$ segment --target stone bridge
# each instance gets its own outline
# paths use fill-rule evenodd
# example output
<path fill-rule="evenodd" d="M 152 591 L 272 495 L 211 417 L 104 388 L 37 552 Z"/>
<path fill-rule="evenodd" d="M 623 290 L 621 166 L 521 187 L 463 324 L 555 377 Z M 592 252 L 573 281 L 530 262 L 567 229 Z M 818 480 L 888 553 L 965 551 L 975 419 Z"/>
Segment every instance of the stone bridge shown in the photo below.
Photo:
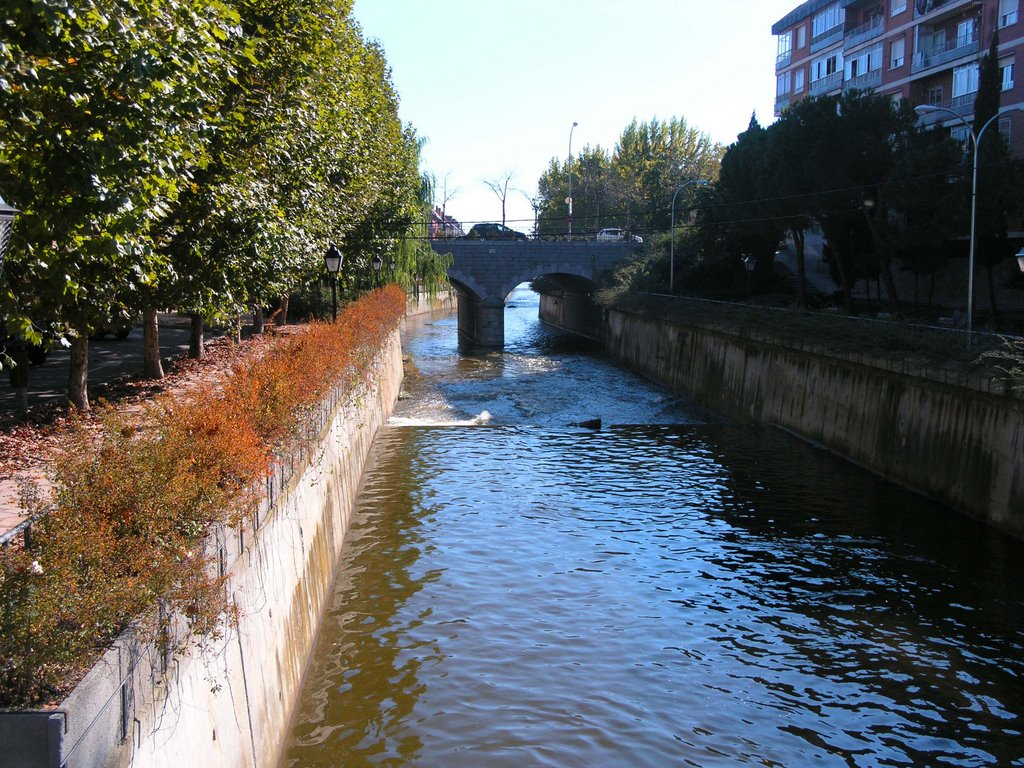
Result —
<path fill-rule="evenodd" d="M 474 345 L 500 347 L 504 342 L 504 308 L 507 297 L 520 284 L 542 277 L 551 289 L 542 292 L 541 315 L 544 319 L 578 333 L 593 336 L 599 324 L 590 294 L 613 267 L 627 259 L 638 246 L 624 242 L 598 242 L 591 240 L 557 241 L 530 240 L 525 241 L 452 239 L 431 241 L 435 252 L 452 254 L 453 263 L 447 272 L 458 298 L 458 327 L 460 340 Z"/>

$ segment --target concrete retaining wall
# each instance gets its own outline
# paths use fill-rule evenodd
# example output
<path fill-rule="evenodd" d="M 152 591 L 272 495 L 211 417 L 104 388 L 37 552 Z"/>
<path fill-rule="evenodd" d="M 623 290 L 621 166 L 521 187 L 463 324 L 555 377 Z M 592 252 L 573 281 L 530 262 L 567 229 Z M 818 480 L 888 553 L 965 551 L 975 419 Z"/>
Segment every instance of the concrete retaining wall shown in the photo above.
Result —
<path fill-rule="evenodd" d="M 961 511 L 980 518 L 1016 536 L 1024 537 L 1024 402 L 1019 398 L 903 374 L 863 359 L 844 359 L 711 329 L 678 325 L 613 310 L 607 316 L 606 345 L 609 352 L 628 366 L 720 412 L 742 420 L 778 426 L 821 445 L 893 481 L 916 490 Z"/>
<path fill-rule="evenodd" d="M 0 715 L 0 768 L 129 766 L 144 767 L 218 766 L 271 768 L 276 765 L 334 576 L 366 457 L 376 432 L 390 414 L 398 396 L 402 375 L 401 345 L 396 331 L 376 358 L 374 370 L 356 391 L 337 391 L 323 407 L 318 434 L 312 434 L 307 448 L 282 459 L 267 484 L 266 499 L 254 529 L 216 531 L 210 540 L 229 579 L 227 589 L 241 616 L 236 627 L 188 653 L 165 658 L 154 644 L 140 642 L 129 632 L 120 638 L 56 712 Z"/>

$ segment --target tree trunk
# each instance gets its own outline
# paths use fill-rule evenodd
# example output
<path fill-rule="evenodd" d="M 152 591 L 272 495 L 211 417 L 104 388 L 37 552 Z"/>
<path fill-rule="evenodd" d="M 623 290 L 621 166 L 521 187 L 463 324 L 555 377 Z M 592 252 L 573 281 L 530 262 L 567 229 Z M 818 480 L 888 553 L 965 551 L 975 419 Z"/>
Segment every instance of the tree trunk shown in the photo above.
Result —
<path fill-rule="evenodd" d="M 82 412 L 88 412 L 90 408 L 88 393 L 88 365 L 89 339 L 87 334 L 83 334 L 71 340 L 67 393 L 67 399 L 70 405 Z"/>
<path fill-rule="evenodd" d="M 802 227 L 791 227 L 791 233 L 793 238 L 797 265 L 798 287 L 798 307 L 803 310 L 807 309 L 806 277 L 805 258 L 805 236 Z"/>
<path fill-rule="evenodd" d="M 880 252 L 881 272 L 881 277 L 885 284 L 888 301 L 890 310 L 895 314 L 900 313 L 900 306 L 895 284 L 891 269 L 891 260 L 887 245 L 883 245 Z M 879 294 L 879 304 L 881 302 Z"/>
<path fill-rule="evenodd" d="M 826 239 L 832 247 L 832 253 L 835 260 L 835 265 L 840 277 L 840 286 L 843 299 L 844 310 L 847 315 L 854 315 L 854 309 L 852 295 L 852 285 L 850 279 L 850 267 L 851 261 L 848 251 L 841 248 L 839 244 L 844 238 L 828 236 L 835 233 L 835 228 L 822 221 L 822 228 Z"/>
<path fill-rule="evenodd" d="M 26 417 L 28 413 L 28 397 L 27 392 L 30 373 L 30 364 L 27 344 L 24 340 L 15 341 L 13 353 L 14 365 L 9 371 L 10 384 L 15 390 L 19 416 Z"/>
<path fill-rule="evenodd" d="M 264 311 L 262 305 L 258 305 L 253 308 L 252 317 L 252 332 L 255 336 L 263 333 L 265 328 Z"/>
<path fill-rule="evenodd" d="M 993 266 L 988 262 L 985 266 L 987 276 L 987 280 L 990 304 L 992 315 L 993 323 L 998 323 L 1000 318 L 996 298 L 996 291 Z"/>
<path fill-rule="evenodd" d="M 204 330 L 204 319 L 201 313 L 193 313 L 189 316 L 191 321 L 190 328 L 189 358 L 199 360 L 204 359 L 205 355 Z"/>
<path fill-rule="evenodd" d="M 285 295 L 281 297 L 280 308 L 276 322 L 277 326 L 282 326 L 287 325 L 288 321 L 289 295 Z"/>
<path fill-rule="evenodd" d="M 162 379 L 164 375 L 162 364 L 159 337 L 159 329 L 157 309 L 145 309 L 143 313 L 143 377 L 149 379 Z"/>

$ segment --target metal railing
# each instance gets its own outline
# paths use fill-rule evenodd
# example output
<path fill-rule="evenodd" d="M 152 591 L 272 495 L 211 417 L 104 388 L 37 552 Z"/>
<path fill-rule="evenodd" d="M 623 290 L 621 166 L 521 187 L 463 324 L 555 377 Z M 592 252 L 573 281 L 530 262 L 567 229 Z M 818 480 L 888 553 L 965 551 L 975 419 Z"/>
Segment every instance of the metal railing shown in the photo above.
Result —
<path fill-rule="evenodd" d="M 912 0 L 914 7 L 914 18 L 916 19 L 940 10 L 946 11 L 955 9 L 961 6 L 969 6 L 980 5 L 979 0 Z"/>
<path fill-rule="evenodd" d="M 811 82 L 808 91 L 810 95 L 815 96 L 825 94 L 834 90 L 839 89 L 842 85 L 843 71 L 838 71 L 825 77 Z"/>
<path fill-rule="evenodd" d="M 810 44 L 810 52 L 816 52 L 844 39 L 843 38 L 844 32 L 842 22 L 826 31 L 812 37 Z"/>
<path fill-rule="evenodd" d="M 844 91 L 853 89 L 862 90 L 873 88 L 881 84 L 882 74 L 881 68 L 876 69 L 854 77 L 844 81 L 843 86 Z"/>
<path fill-rule="evenodd" d="M 844 38 L 844 47 L 848 48 L 879 36 L 884 32 L 884 17 L 880 16 L 876 16 L 866 23 L 846 32 Z"/>
<path fill-rule="evenodd" d="M 962 57 L 977 53 L 980 49 L 978 33 L 974 31 L 966 35 L 959 36 L 946 44 L 923 49 L 914 54 L 912 61 L 911 71 L 915 73 L 925 69 L 945 64 Z"/>

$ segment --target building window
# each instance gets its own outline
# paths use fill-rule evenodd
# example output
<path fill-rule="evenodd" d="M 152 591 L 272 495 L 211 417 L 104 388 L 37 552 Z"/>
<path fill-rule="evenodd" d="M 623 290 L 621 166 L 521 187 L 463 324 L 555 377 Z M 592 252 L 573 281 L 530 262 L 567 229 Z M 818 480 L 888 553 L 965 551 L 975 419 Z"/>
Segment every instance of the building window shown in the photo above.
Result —
<path fill-rule="evenodd" d="M 930 52 L 933 53 L 943 52 L 945 50 L 946 38 L 946 32 L 943 28 L 933 33 L 930 38 Z"/>
<path fill-rule="evenodd" d="M 802 49 L 806 44 L 806 25 L 802 25 L 796 29 L 796 40 L 795 49 Z"/>
<path fill-rule="evenodd" d="M 905 11 L 907 8 L 907 0 L 893 0 L 891 8 L 891 15 L 894 16 Z"/>
<path fill-rule="evenodd" d="M 847 58 L 845 66 L 845 79 L 849 81 L 860 76 L 865 75 L 880 68 L 881 62 L 882 47 L 880 44 L 861 51 L 852 58 Z"/>
<path fill-rule="evenodd" d="M 843 10 L 838 3 L 834 3 L 813 17 L 812 22 L 812 37 L 816 38 L 827 33 L 843 24 L 844 18 L 844 14 Z"/>
<path fill-rule="evenodd" d="M 802 67 L 793 71 L 793 93 L 799 93 L 803 91 L 805 83 L 805 72 Z"/>
<path fill-rule="evenodd" d="M 893 40 L 890 44 L 890 68 L 894 69 L 903 66 L 905 59 L 905 38 L 901 37 Z"/>
<path fill-rule="evenodd" d="M 974 20 L 968 20 L 959 23 L 957 27 L 957 36 L 956 47 L 964 47 L 974 41 L 975 37 L 976 24 Z"/>
<path fill-rule="evenodd" d="M 1006 91 L 1011 90 L 1014 86 L 1014 61 L 1010 60 L 1000 62 L 1001 86 L 1001 90 Z"/>
<path fill-rule="evenodd" d="M 942 86 L 929 87 L 926 91 L 925 98 L 926 103 L 930 105 L 937 106 L 941 106 L 944 96 L 944 90 Z"/>
<path fill-rule="evenodd" d="M 953 90 L 952 94 L 954 99 L 960 98 L 976 92 L 978 88 L 978 79 L 979 67 L 977 62 L 955 67 L 953 73 Z"/>
<path fill-rule="evenodd" d="M 969 128 L 965 126 L 955 126 L 950 129 L 950 137 L 961 145 L 964 152 L 966 153 L 969 149 L 971 137 Z"/>
<path fill-rule="evenodd" d="M 778 36 L 778 49 L 777 54 L 780 58 L 791 53 L 792 49 L 792 32 L 786 32 Z"/>
<path fill-rule="evenodd" d="M 1011 139 L 1011 119 L 1009 115 L 998 119 L 997 124 L 999 132 L 1008 143 Z"/>
<path fill-rule="evenodd" d="M 811 81 L 813 82 L 832 75 L 841 70 L 843 65 L 840 52 L 836 51 L 828 55 L 813 61 L 811 65 Z"/>
<path fill-rule="evenodd" d="M 1018 19 L 1018 0 L 1000 0 L 999 11 L 999 27 L 1002 28 L 1016 23 Z"/>
<path fill-rule="evenodd" d="M 792 50 L 792 31 L 778 35 L 778 50 L 776 64 L 777 69 L 785 67 L 791 62 Z"/>
<path fill-rule="evenodd" d="M 790 93 L 790 87 L 791 77 L 790 72 L 785 72 L 777 75 L 777 97 L 781 97 Z"/>

